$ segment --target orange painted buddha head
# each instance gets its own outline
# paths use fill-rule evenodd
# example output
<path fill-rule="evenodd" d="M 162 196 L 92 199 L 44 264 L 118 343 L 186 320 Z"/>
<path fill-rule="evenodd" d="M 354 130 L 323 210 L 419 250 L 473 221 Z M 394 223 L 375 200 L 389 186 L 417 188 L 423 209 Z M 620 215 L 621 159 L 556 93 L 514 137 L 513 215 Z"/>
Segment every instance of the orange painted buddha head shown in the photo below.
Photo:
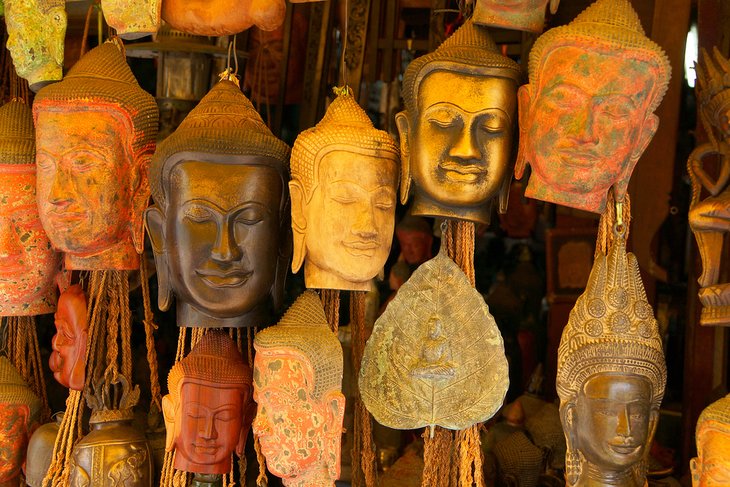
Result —
<path fill-rule="evenodd" d="M 501 54 L 485 28 L 468 21 L 435 51 L 415 59 L 408 67 L 404 76 L 402 92 L 406 110 L 396 115 L 401 147 L 401 179 L 400 198 L 403 205 L 408 199 L 412 181 L 414 188 L 413 215 L 458 218 L 483 223 L 489 222 L 493 198 L 501 194 L 500 209 L 505 210 L 511 174 L 512 140 L 515 118 L 517 87 L 522 77 L 521 70 L 515 62 Z"/>
<path fill-rule="evenodd" d="M 351 290 L 369 290 L 369 281 L 381 273 L 392 243 L 397 195 L 399 150 L 394 140 L 387 132 L 375 129 L 367 115 L 350 93 L 339 94 L 328 108 L 324 117 L 316 126 L 301 133 L 294 144 L 291 161 L 292 180 L 289 184 L 292 201 L 292 226 L 294 238 L 294 255 L 292 269 L 295 273 L 304 265 L 306 287 Z"/>
<path fill-rule="evenodd" d="M 258 333 L 253 341 L 256 352 L 254 363 L 254 399 L 259 407 L 253 424 L 254 434 L 259 438 L 269 471 L 282 478 L 285 486 L 333 485 L 340 472 L 341 437 L 345 406 L 345 399 L 342 393 L 343 359 L 342 348 L 337 338 L 328 326 L 320 300 L 314 291 L 305 291 L 288 310 L 279 323 Z"/>
<path fill-rule="evenodd" d="M 519 88 L 520 147 L 515 169 L 516 178 L 521 179 L 528 163 L 532 168 L 525 194 L 529 197 L 593 212 L 602 212 L 605 207 L 608 189 L 613 187 L 617 200 L 622 201 L 635 166 L 657 129 L 659 121 L 654 112 L 665 94 L 671 73 L 670 63 L 661 48 L 646 36 L 636 13 L 628 0 L 598 0 L 567 25 L 552 29 L 538 38 L 529 55 L 529 83 Z"/>
<path fill-rule="evenodd" d="M 477 0 L 472 18 L 475 23 L 492 27 L 525 31 L 535 33 L 542 32 L 545 20 L 546 7 L 549 3 L 551 13 L 556 13 L 560 0 Z"/>
<path fill-rule="evenodd" d="M 33 110 L 36 126 L 36 159 L 38 168 L 37 199 L 42 223 L 54 247 L 65 253 L 65 268 L 75 270 L 128 270 L 139 268 L 139 254 L 143 249 L 143 211 L 148 204 L 149 194 L 147 170 L 154 147 L 158 123 L 158 110 L 155 100 L 139 86 L 126 61 L 121 41 L 115 38 L 90 51 L 79 60 L 61 82 L 46 87 L 39 92 L 34 101 Z"/>
<path fill-rule="evenodd" d="M 187 116 L 177 130 L 160 144 L 153 158 L 150 179 L 155 206 L 147 210 L 145 220 L 155 256 L 159 288 L 159 306 L 163 311 L 169 308 L 173 292 L 176 298 L 178 326 L 236 327 L 261 325 L 272 306 L 277 309 L 281 300 L 291 249 L 289 214 L 289 198 L 287 189 L 289 147 L 274 136 L 235 83 L 225 80 L 218 83 Z"/>
<path fill-rule="evenodd" d="M 251 399 L 252 371 L 244 361 L 234 342 L 225 331 L 211 330 L 205 334 L 186 357 L 173 366 L 168 376 L 168 394 L 163 397 L 162 403 L 166 429 L 166 451 L 176 449 L 174 468 L 179 470 L 205 474 L 227 474 L 231 468 L 231 453 L 235 451 L 238 456 L 242 455 L 256 406 Z"/>
<path fill-rule="evenodd" d="M 730 484 L 730 395 L 711 404 L 703 410 L 698 420 L 696 430 L 696 440 L 698 456 L 690 461 L 693 487 L 718 487 Z"/>
<path fill-rule="evenodd" d="M 41 401 L 31 390 L 25 382 L 18 371 L 3 355 L 0 359 L 0 485 L 18 485 L 21 469 L 25 462 L 27 446 L 32 432 L 38 424 L 41 408 Z"/>
<path fill-rule="evenodd" d="M 79 391 L 83 390 L 85 379 L 86 352 L 88 337 L 87 304 L 84 292 L 80 285 L 74 284 L 63 292 L 59 298 L 57 310 L 54 317 L 56 332 L 52 340 L 52 352 L 49 359 L 49 367 L 53 373 L 55 379 L 62 385 L 70 389 Z"/>
<path fill-rule="evenodd" d="M 162 4 L 162 18 L 174 28 L 190 34 L 206 36 L 225 36 L 239 33 L 255 25 L 260 29 L 266 31 L 273 31 L 283 23 L 286 12 L 286 5 L 284 0 L 164 0 Z"/>
<path fill-rule="evenodd" d="M 34 129 L 31 109 L 24 101 L 16 99 L 0 107 L 0 316 L 38 315 L 53 312 L 56 306 L 56 294 L 55 279 L 58 273 L 60 257 L 53 249 L 41 225 L 36 202 L 36 177 Z"/>

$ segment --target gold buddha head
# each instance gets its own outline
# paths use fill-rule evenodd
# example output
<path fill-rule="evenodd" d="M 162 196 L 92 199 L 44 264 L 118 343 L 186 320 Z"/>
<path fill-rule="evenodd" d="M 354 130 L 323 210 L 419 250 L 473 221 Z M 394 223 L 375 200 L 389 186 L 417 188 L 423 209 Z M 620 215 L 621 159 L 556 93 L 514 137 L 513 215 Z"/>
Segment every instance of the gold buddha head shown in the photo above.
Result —
<path fill-rule="evenodd" d="M 567 444 L 566 478 L 570 486 L 585 478 L 623 485 L 643 485 L 645 478 L 645 462 L 656 427 L 666 383 L 666 369 L 662 341 L 652 309 L 647 300 L 635 255 L 626 253 L 624 241 L 613 243 L 608 254 L 596 258 L 586 290 L 578 299 L 563 333 L 558 351 L 557 391 L 560 398 L 560 413 Z"/>
<path fill-rule="evenodd" d="M 17 74 L 29 82 L 30 89 L 36 92 L 45 85 L 61 79 L 64 60 L 64 50 L 67 19 L 64 0 L 4 0 L 4 12 L 8 33 L 7 47 L 11 54 Z"/>
<path fill-rule="evenodd" d="M 139 265 L 139 254 L 143 249 L 143 212 L 149 201 L 148 167 L 154 148 L 158 122 L 158 111 L 155 99 L 140 87 L 126 62 L 121 40 L 114 38 L 84 55 L 61 82 L 46 87 L 39 92 L 34 101 L 33 110 L 36 126 L 36 159 L 38 168 L 37 199 L 42 224 L 55 248 L 65 253 L 66 268 L 75 270 L 136 269 Z"/>
<path fill-rule="evenodd" d="M 310 288 L 326 288 L 352 290 L 369 290 L 369 281 L 381 272 L 389 253 L 392 241 L 397 195 L 399 151 L 393 138 L 386 132 L 376 129 L 364 111 L 349 93 L 339 94 L 328 108 L 324 117 L 316 126 L 301 133 L 294 143 L 291 161 L 292 180 L 289 184 L 292 201 L 292 227 L 294 239 L 294 254 L 292 269 L 296 273 L 304 262 L 306 286 Z"/>
<path fill-rule="evenodd" d="M 35 137 L 31 108 L 23 101 L 16 99 L 0 107 L 0 316 L 38 315 L 53 312 L 56 306 L 57 297 L 55 281 L 59 271 L 60 255 L 54 251 L 40 221 L 36 199 Z"/>
<path fill-rule="evenodd" d="M 131 40 L 157 33 L 161 22 L 160 18 L 162 5 L 162 0 L 101 0 L 101 6 L 105 19 L 109 26 L 113 27 L 121 38 Z"/>
<path fill-rule="evenodd" d="M 556 13 L 560 0 L 476 0 L 472 18 L 475 23 L 492 27 L 525 31 L 538 34 L 542 32 L 545 22 L 546 7 L 548 3 L 552 14 Z"/>
<path fill-rule="evenodd" d="M 600 213 L 605 207 L 608 189 L 613 187 L 617 200 L 623 200 L 633 169 L 657 130 L 659 119 L 654 113 L 666 92 L 672 68 L 663 50 L 646 36 L 636 13 L 628 0 L 598 0 L 567 25 L 551 29 L 538 38 L 529 55 L 529 84 L 521 86 L 518 94 L 519 104 L 520 144 L 515 170 L 516 178 L 521 179 L 528 163 L 532 169 L 525 195 L 533 198 Z"/>
<path fill-rule="evenodd" d="M 187 356 L 173 366 L 168 376 L 168 394 L 163 397 L 162 404 L 166 427 L 166 451 L 176 449 L 174 468 L 184 471 L 207 474 L 227 474 L 231 468 L 231 453 L 242 454 L 256 406 L 251 400 L 252 371 L 244 361 L 234 342 L 225 331 L 211 330 L 204 335 Z"/>
<path fill-rule="evenodd" d="M 412 211 L 414 215 L 458 218 L 487 223 L 491 214 L 491 199 L 500 194 L 500 210 L 505 210 L 511 175 L 511 156 L 517 87 L 522 77 L 520 68 L 515 62 L 501 54 L 485 28 L 468 21 L 435 51 L 414 60 L 408 67 L 404 76 L 402 91 L 406 110 L 395 115 L 400 136 L 402 165 L 400 198 L 402 203 L 407 202 L 412 180 L 415 187 Z"/>
<path fill-rule="evenodd" d="M 153 158 L 150 175 L 154 205 L 146 211 L 145 221 L 155 256 L 159 288 L 159 307 L 164 310 L 169 308 L 173 291 L 177 300 L 177 317 L 179 326 L 234 327 L 259 325 L 271 306 L 278 308 L 283 292 L 284 282 L 291 252 L 289 216 L 289 197 L 287 192 L 289 147 L 271 133 L 249 101 L 232 81 L 225 80 L 218 83 L 188 115 L 174 133 L 160 144 Z"/>
<path fill-rule="evenodd" d="M 0 426 L 0 484 L 4 485 L 18 478 L 26 457 L 26 450 L 31 434 L 38 424 L 41 408 L 41 401 L 31 390 L 25 382 L 18 371 L 3 355 L 0 359 Z"/>
<path fill-rule="evenodd" d="M 705 408 L 698 419 L 696 430 L 696 441 L 698 456 L 690 461 L 693 487 L 718 487 L 730 484 L 730 394 Z"/>
<path fill-rule="evenodd" d="M 259 406 L 253 425 L 254 434 L 259 438 L 269 471 L 283 479 L 286 486 L 315 485 L 329 481 L 329 485 L 339 478 L 342 428 L 345 406 L 345 398 L 341 391 L 343 372 L 343 357 L 342 348 L 336 336 L 328 326 L 320 300 L 314 291 L 305 291 L 288 310 L 279 323 L 260 332 L 254 338 L 255 357 L 254 364 L 254 399 Z"/>

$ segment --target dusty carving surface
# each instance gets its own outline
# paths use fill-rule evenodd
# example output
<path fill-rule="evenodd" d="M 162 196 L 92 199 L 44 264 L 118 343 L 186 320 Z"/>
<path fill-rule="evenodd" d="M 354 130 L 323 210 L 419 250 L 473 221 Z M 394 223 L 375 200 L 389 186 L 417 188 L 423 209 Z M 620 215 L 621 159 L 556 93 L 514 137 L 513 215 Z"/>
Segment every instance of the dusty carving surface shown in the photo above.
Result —
<path fill-rule="evenodd" d="M 135 39 L 156 33 L 160 26 L 160 19 L 162 4 L 162 0 L 101 0 L 101 6 L 107 23 L 116 30 L 118 35 L 125 39 Z"/>
<path fill-rule="evenodd" d="M 211 36 L 220 36 L 236 34 L 255 25 L 262 30 L 271 31 L 280 26 L 284 20 L 286 11 L 286 5 L 284 0 L 164 0 L 162 4 L 162 18 L 176 29 L 196 35 Z"/>
<path fill-rule="evenodd" d="M 464 429 L 476 423 L 486 421 L 501 407 L 508 387 L 508 371 L 502 338 L 483 298 L 470 284 L 466 276 L 444 252 L 440 252 L 436 257 L 419 267 L 402 287 L 378 320 L 365 348 L 359 380 L 360 393 L 367 408 L 379 423 L 395 429 L 411 429 L 436 425 L 455 430 Z"/>
<path fill-rule="evenodd" d="M 481 25 L 539 33 L 544 29 L 546 6 L 550 3 L 550 9 L 553 14 L 557 11 L 560 0 L 520 0 L 508 2 L 501 0 L 477 0 L 472 18 L 474 22 Z"/>
<path fill-rule="evenodd" d="M 49 367 L 58 382 L 69 389 L 81 391 L 84 387 L 86 362 L 85 357 L 88 337 L 87 306 L 86 297 L 80 285 L 76 284 L 71 286 L 65 291 L 60 296 L 54 322 L 57 331 L 52 340 L 52 352 L 49 359 Z"/>
<path fill-rule="evenodd" d="M 696 439 L 698 456 L 690 461 L 693 487 L 710 487 L 726 485 L 730 484 L 730 396 L 726 396 L 708 406 L 701 414 L 698 420 L 696 431 Z"/>
<path fill-rule="evenodd" d="M 530 53 L 529 66 L 529 83 L 519 88 L 520 148 L 515 169 L 516 178 L 521 179 L 527 163 L 532 170 L 526 190 L 526 196 L 588 211 L 601 213 L 605 207 L 608 189 L 613 187 L 618 200 L 622 200 L 635 165 L 654 135 L 660 121 L 654 112 L 665 94 L 671 72 L 669 62 L 661 48 L 646 36 L 636 13 L 628 0 L 598 0 L 567 25 L 551 29 L 538 39 Z"/>

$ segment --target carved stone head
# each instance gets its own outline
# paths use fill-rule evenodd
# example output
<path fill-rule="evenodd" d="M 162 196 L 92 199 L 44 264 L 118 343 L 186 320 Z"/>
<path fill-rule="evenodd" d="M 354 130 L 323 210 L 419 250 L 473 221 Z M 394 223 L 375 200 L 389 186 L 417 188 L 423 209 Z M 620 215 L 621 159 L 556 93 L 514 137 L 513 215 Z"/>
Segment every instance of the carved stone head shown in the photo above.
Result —
<path fill-rule="evenodd" d="M 160 26 L 160 19 L 162 4 L 162 0 L 102 0 L 101 5 L 105 19 L 108 25 L 116 29 L 118 35 L 124 39 L 135 39 L 156 33 Z"/>
<path fill-rule="evenodd" d="M 174 468 L 184 471 L 207 474 L 227 474 L 231 468 L 231 453 L 235 451 L 238 456 L 242 455 L 246 439 L 257 406 L 251 401 L 252 371 L 244 361 L 234 342 L 225 331 L 211 330 L 205 334 L 193 348 L 189 355 L 173 366 L 168 376 L 169 394 L 163 397 L 162 403 L 167 433 L 166 440 L 166 451 L 176 449 Z"/>
<path fill-rule="evenodd" d="M 458 218 L 485 223 L 489 221 L 492 199 L 501 194 L 500 208 L 505 209 L 511 175 L 512 140 L 516 105 L 516 90 L 522 76 L 519 66 L 509 58 L 502 56 L 485 28 L 468 21 L 435 51 L 414 60 L 408 67 L 404 76 L 402 91 L 406 110 L 396 115 L 396 123 L 400 134 L 402 169 L 400 194 L 402 204 L 407 201 L 412 180 L 414 184 L 414 200 L 411 212 L 415 215 Z"/>
<path fill-rule="evenodd" d="M 66 268 L 75 270 L 134 269 L 139 267 L 139 254 L 143 249 L 143 211 L 148 204 L 149 194 L 147 170 L 154 147 L 158 121 L 158 110 L 155 100 L 139 86 L 127 64 L 120 39 L 115 38 L 89 52 L 75 64 L 63 81 L 46 87 L 36 95 L 33 107 L 36 129 L 36 157 L 38 169 L 37 198 L 42 224 L 55 248 L 64 252 Z"/>
<path fill-rule="evenodd" d="M 315 291 L 305 291 L 290 308 L 278 324 L 259 332 L 254 339 L 256 354 L 254 364 L 254 399 L 259 407 L 253 426 L 254 434 L 259 438 L 269 471 L 282 478 L 285 486 L 330 485 L 339 477 L 342 426 L 346 401 L 342 393 L 343 357 L 341 345 L 327 323 L 321 303 Z"/>
<path fill-rule="evenodd" d="M 9 485 L 15 479 L 17 480 L 25 461 L 28 442 L 33 431 L 38 422 L 41 408 L 41 401 L 30 389 L 17 370 L 6 357 L 2 356 L 0 360 L 0 485 Z"/>
<path fill-rule="evenodd" d="M 36 92 L 45 85 L 61 79 L 64 60 L 64 50 L 67 19 L 64 0 L 4 0 L 4 12 L 8 33 L 7 47 L 11 54 L 17 74 L 29 82 L 30 89 Z"/>
<path fill-rule="evenodd" d="M 287 188 L 289 147 L 274 136 L 236 84 L 226 80 L 218 83 L 189 114 L 175 132 L 159 145 L 152 162 L 150 178 L 155 205 L 146 211 L 145 220 L 155 256 L 159 288 L 159 306 L 163 311 L 169 308 L 173 292 L 177 298 L 178 326 L 235 327 L 260 325 L 272 306 L 278 307 L 291 252 L 289 216 L 289 200 Z"/>
<path fill-rule="evenodd" d="M 255 25 L 260 29 L 266 31 L 272 31 L 281 25 L 284 20 L 286 12 L 286 5 L 284 0 L 164 0 L 162 6 L 162 18 L 174 28 L 194 35 L 213 36 L 223 36 L 232 35 L 243 31 Z"/>
<path fill-rule="evenodd" d="M 659 121 L 654 112 L 666 92 L 671 72 L 669 61 L 660 47 L 646 36 L 636 13 L 628 0 L 598 0 L 567 25 L 549 30 L 536 41 L 529 58 L 529 83 L 519 88 L 520 149 L 515 169 L 516 178 L 521 179 L 528 163 L 532 170 L 525 194 L 529 197 L 598 213 L 604 210 L 608 190 L 613 186 L 617 200 L 622 200 L 635 165 L 656 132 Z"/>
<path fill-rule="evenodd" d="M 58 273 L 60 257 L 53 249 L 40 221 L 36 199 L 35 138 L 31 109 L 25 102 L 16 99 L 0 107 L 0 316 L 38 315 L 53 312 L 56 306 L 56 292 L 55 279 Z"/>
<path fill-rule="evenodd" d="M 557 10 L 560 0 L 477 0 L 474 9 L 472 19 L 477 24 L 507 29 L 511 29 L 537 33 L 542 32 L 545 21 L 546 6 L 550 3 L 550 11 L 554 14 Z"/>
<path fill-rule="evenodd" d="M 624 240 L 613 243 L 608 254 L 597 257 L 585 292 L 578 300 L 564 329 L 558 352 L 557 390 L 560 398 L 560 414 L 567 443 L 566 476 L 569 485 L 582 485 L 589 479 L 624 486 L 643 485 L 645 481 L 645 462 L 656 427 L 666 383 L 666 369 L 662 341 L 652 309 L 647 300 L 636 259 L 633 254 L 626 254 Z"/>
<path fill-rule="evenodd" d="M 76 284 L 71 286 L 61 294 L 55 316 L 55 326 L 57 331 L 52 340 L 52 352 L 49 359 L 49 366 L 56 380 L 61 384 L 69 389 L 79 391 L 83 390 L 85 379 L 86 351 L 88 338 L 87 305 L 85 294 L 80 285 Z"/>
<path fill-rule="evenodd" d="M 294 144 L 291 163 L 292 180 L 289 184 L 292 201 L 292 226 L 294 238 L 294 255 L 292 270 L 296 273 L 304 263 L 306 287 L 351 290 L 369 290 L 369 281 L 381 273 L 391 247 L 397 195 L 399 150 L 393 138 L 386 132 L 376 129 L 364 111 L 350 94 L 341 94 L 330 105 L 324 117 L 316 126 L 301 133 Z"/>
<path fill-rule="evenodd" d="M 692 487 L 718 487 L 730 484 L 730 396 L 726 396 L 705 408 L 698 419 L 696 430 L 696 441 L 698 456 L 690 461 L 690 467 L 692 474 Z"/>

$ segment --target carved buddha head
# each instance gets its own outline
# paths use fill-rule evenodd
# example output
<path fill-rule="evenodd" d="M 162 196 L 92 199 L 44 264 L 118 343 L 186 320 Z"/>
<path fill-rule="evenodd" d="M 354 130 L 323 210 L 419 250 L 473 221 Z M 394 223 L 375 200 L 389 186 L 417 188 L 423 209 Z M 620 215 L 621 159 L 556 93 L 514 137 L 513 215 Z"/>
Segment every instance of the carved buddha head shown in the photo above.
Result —
<path fill-rule="evenodd" d="M 251 400 L 252 371 L 244 361 L 234 342 L 226 332 L 211 330 L 205 334 L 186 357 L 173 366 L 168 376 L 169 393 L 163 397 L 162 404 L 166 427 L 166 451 L 176 448 L 175 469 L 206 474 L 227 474 L 231 468 L 231 454 L 234 450 L 238 456 L 242 455 L 246 439 L 255 411 L 256 406 Z"/>
<path fill-rule="evenodd" d="M 49 359 L 49 366 L 56 380 L 64 386 L 72 390 L 81 391 L 84 386 L 85 376 L 86 352 L 88 336 L 87 311 L 87 304 L 84 292 L 80 285 L 76 284 L 71 286 L 60 295 L 54 322 L 57 331 L 52 340 L 52 352 Z"/>
<path fill-rule="evenodd" d="M 64 252 L 66 268 L 75 270 L 134 269 L 139 267 L 139 254 L 144 248 L 142 216 L 149 199 L 147 170 L 154 147 L 158 121 L 158 110 L 155 100 L 139 86 L 127 64 L 120 39 L 114 38 L 84 55 L 61 82 L 45 87 L 36 96 L 33 107 L 36 129 L 36 159 L 38 168 L 37 199 L 42 223 L 54 247 Z"/>
<path fill-rule="evenodd" d="M 67 19 L 64 0 L 4 0 L 4 11 L 8 34 L 7 47 L 11 54 L 17 74 L 28 81 L 31 89 L 36 92 L 45 85 L 61 79 L 64 60 L 64 48 Z"/>
<path fill-rule="evenodd" d="M 18 478 L 25 460 L 28 442 L 33 431 L 39 420 L 41 405 L 41 401 L 30 389 L 17 370 L 6 357 L 2 356 L 0 360 L 0 485 L 5 485 Z"/>
<path fill-rule="evenodd" d="M 510 180 L 512 139 L 516 106 L 516 90 L 522 76 L 519 66 L 509 58 L 502 56 L 485 28 L 468 21 L 435 51 L 414 60 L 408 67 L 404 76 L 402 91 L 406 109 L 395 116 L 400 137 L 402 165 L 400 197 L 403 204 L 407 201 L 412 179 L 415 191 L 412 214 L 416 215 L 458 218 L 487 223 L 491 214 L 491 200 L 501 193 L 500 207 L 505 210 Z"/>
<path fill-rule="evenodd" d="M 289 184 L 292 201 L 292 226 L 294 237 L 294 255 L 292 270 L 296 273 L 304 263 L 306 287 L 352 290 L 369 290 L 369 281 L 381 272 L 389 253 L 392 241 L 397 195 L 399 150 L 393 138 L 386 132 L 376 129 L 364 111 L 349 93 L 338 95 L 328 108 L 324 117 L 316 126 L 301 133 L 294 144 L 291 161 L 292 180 Z"/>
<path fill-rule="evenodd" d="M 718 487 L 730 484 L 730 395 L 711 404 L 703 410 L 698 420 L 696 430 L 696 440 L 698 456 L 690 461 L 690 466 L 692 473 L 692 487 Z"/>
<path fill-rule="evenodd" d="M 515 170 L 518 179 L 522 177 L 527 163 L 532 169 L 525 195 L 533 198 L 599 213 L 605 208 L 608 189 L 613 187 L 618 201 L 622 200 L 635 165 L 656 132 L 659 121 L 654 112 L 665 94 L 671 73 L 669 62 L 662 49 L 645 35 L 637 15 L 628 0 L 598 0 L 567 25 L 552 29 L 539 37 L 529 55 L 529 83 L 519 88 L 520 147 Z"/>
<path fill-rule="evenodd" d="M 35 136 L 31 109 L 25 102 L 16 99 L 0 107 L 0 316 L 40 315 L 52 312 L 56 306 L 56 290 L 54 280 L 58 273 L 60 256 L 54 251 L 41 225 L 36 202 Z"/>
<path fill-rule="evenodd" d="M 162 18 L 176 29 L 190 34 L 208 36 L 225 36 L 239 33 L 255 25 L 260 29 L 266 31 L 272 31 L 279 27 L 284 21 L 286 10 L 285 0 L 164 0 L 162 6 Z"/>
<path fill-rule="evenodd" d="M 625 250 L 625 242 L 615 242 L 607 254 L 597 257 L 585 292 L 578 300 L 564 329 L 558 352 L 557 392 L 560 398 L 560 415 L 567 442 L 566 475 L 569 485 L 584 485 L 578 481 L 589 479 L 625 486 L 644 485 L 645 477 L 644 463 L 655 431 L 666 383 L 666 368 L 662 342 L 652 308 L 647 301 L 636 258 Z"/>
<path fill-rule="evenodd" d="M 422 217 L 418 217 L 408 214 L 397 224 L 395 233 L 401 250 L 401 254 L 406 263 L 410 265 L 419 265 L 432 258 L 433 231 L 427 220 Z"/>
<path fill-rule="evenodd" d="M 146 211 L 145 221 L 155 255 L 159 288 L 159 308 L 169 309 L 172 292 L 176 295 L 178 326 L 235 327 L 259 325 L 271 306 L 278 307 L 283 291 L 284 281 L 291 252 L 289 216 L 289 200 L 287 188 L 289 147 L 273 135 L 248 100 L 231 80 L 218 83 L 189 114 L 175 132 L 160 144 L 153 158 L 150 178 L 155 205 Z"/>
<path fill-rule="evenodd" d="M 525 31 L 535 33 L 542 32 L 545 21 L 546 6 L 550 3 L 550 10 L 553 15 L 557 10 L 560 0 L 477 0 L 472 18 L 475 23 L 486 26 Z"/>
<path fill-rule="evenodd" d="M 333 483 L 340 475 L 341 437 L 345 406 L 345 398 L 341 391 L 343 371 L 343 357 L 341 345 L 327 323 L 321 303 L 315 291 L 305 291 L 289 309 L 279 323 L 258 333 L 253 341 L 256 352 L 254 364 L 254 399 L 258 405 L 258 411 L 253 424 L 254 434 L 259 438 L 269 471 L 283 479 L 286 486 L 299 486 L 314 485 L 314 481 Z"/>
<path fill-rule="evenodd" d="M 121 38 L 126 39 L 137 39 L 152 34 L 156 34 L 160 26 L 160 20 L 162 0 L 102 0 L 101 5 L 105 19 L 109 26 L 113 27 Z"/>

